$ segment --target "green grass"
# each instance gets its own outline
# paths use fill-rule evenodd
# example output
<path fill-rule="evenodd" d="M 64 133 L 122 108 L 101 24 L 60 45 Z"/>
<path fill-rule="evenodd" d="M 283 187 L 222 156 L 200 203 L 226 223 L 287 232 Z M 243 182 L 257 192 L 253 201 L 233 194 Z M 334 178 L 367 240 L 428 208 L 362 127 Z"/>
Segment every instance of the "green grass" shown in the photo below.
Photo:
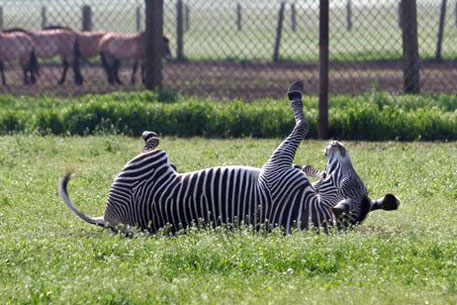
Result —
<path fill-rule="evenodd" d="M 457 180 L 457 143 L 382 143 L 350 142 L 346 143 L 356 169 L 365 182 L 373 199 L 391 191 L 402 199 L 400 210 L 393 212 L 374 211 L 362 226 L 350 232 L 332 235 L 299 232 L 289 236 L 278 234 L 260 236 L 246 230 L 232 232 L 216 231 L 193 232 L 170 238 L 141 236 L 126 238 L 82 222 L 65 207 L 57 196 L 57 180 L 68 170 L 76 171 L 76 177 L 70 182 L 69 191 L 72 198 L 81 210 L 93 215 L 101 215 L 111 181 L 126 162 L 140 151 L 143 140 L 119 136 L 72 137 L 2 136 L 0 140 L 0 275 L 0 304 L 92 303 L 103 304 L 384 304 L 454 304 L 457 297 Z M 204 167 L 231 164 L 262 166 L 281 139 L 265 140 L 242 139 L 236 140 L 220 140 L 164 138 L 160 145 L 182 172 Z M 326 142 L 304 141 L 294 162 L 324 167 L 325 162 L 322 150 Z"/>

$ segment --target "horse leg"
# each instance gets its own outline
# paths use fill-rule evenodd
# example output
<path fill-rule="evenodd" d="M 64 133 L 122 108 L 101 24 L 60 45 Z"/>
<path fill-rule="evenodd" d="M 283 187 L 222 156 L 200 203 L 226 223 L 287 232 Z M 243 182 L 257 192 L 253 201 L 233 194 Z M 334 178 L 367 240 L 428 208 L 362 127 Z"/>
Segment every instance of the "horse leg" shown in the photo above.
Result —
<path fill-rule="evenodd" d="M 80 66 L 81 64 L 80 59 L 81 61 L 81 52 L 79 46 L 79 45 L 77 38 L 73 47 L 73 63 L 72 61 L 74 76 L 74 80 L 75 84 L 81 85 L 83 83 L 83 79 Z"/>
<path fill-rule="evenodd" d="M 74 58 L 72 63 L 73 65 L 74 79 L 74 83 L 78 85 L 84 84 L 83 83 L 83 77 L 81 72 L 79 59 L 75 58 Z"/>
<path fill-rule="evenodd" d="M 141 77 L 143 85 L 145 84 L 145 70 L 144 63 L 141 63 Z"/>
<path fill-rule="evenodd" d="M 136 80 L 136 74 L 138 67 L 138 62 L 139 61 L 135 60 L 133 66 L 131 80 L 131 84 L 134 85 Z"/>
<path fill-rule="evenodd" d="M 61 85 L 65 82 L 67 70 L 68 70 L 69 65 L 68 61 L 64 58 L 62 59 L 63 71 L 61 78 L 58 83 L 60 85 Z"/>
<path fill-rule="evenodd" d="M 34 84 L 36 83 L 36 79 L 35 74 L 33 70 L 30 70 L 30 73 L 31 83 Z"/>
<path fill-rule="evenodd" d="M 22 66 L 23 76 L 23 83 L 24 85 L 28 85 L 29 83 L 28 77 L 27 73 L 28 69 L 26 66 Z"/>
<path fill-rule="evenodd" d="M 101 64 L 107 76 L 107 80 L 110 86 L 114 84 L 114 82 L 112 70 L 113 69 L 112 64 L 108 63 L 108 60 L 112 58 L 111 57 L 107 55 L 104 54 L 104 52 L 100 52 L 100 56 Z"/>
<path fill-rule="evenodd" d="M 120 64 L 120 60 L 116 59 L 115 60 L 113 66 L 114 78 L 117 84 L 123 85 L 123 84 L 119 77 Z"/>
<path fill-rule="evenodd" d="M 3 85 L 6 85 L 6 81 L 4 71 L 4 62 L 2 61 L 0 61 L 0 68 L 2 80 Z"/>

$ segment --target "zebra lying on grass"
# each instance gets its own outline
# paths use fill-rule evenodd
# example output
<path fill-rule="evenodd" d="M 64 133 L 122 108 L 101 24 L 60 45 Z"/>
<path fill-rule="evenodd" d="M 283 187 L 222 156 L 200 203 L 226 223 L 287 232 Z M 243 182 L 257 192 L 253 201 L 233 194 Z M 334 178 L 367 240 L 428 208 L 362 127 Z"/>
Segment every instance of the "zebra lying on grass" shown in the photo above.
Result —
<path fill-rule="evenodd" d="M 363 183 L 354 170 L 347 151 L 343 145 L 336 141 L 329 144 L 326 149 L 327 166 L 325 171 L 320 171 L 308 166 L 302 168 L 291 165 L 300 143 L 308 132 L 308 125 L 303 115 L 303 104 L 302 100 L 303 84 L 297 81 L 289 89 L 288 95 L 291 102 L 296 122 L 295 127 L 292 132 L 280 145 L 261 169 L 243 166 L 225 166 L 205 169 L 187 173 L 178 173 L 165 152 L 156 149 L 159 143 L 157 134 L 150 132 L 144 132 L 145 147 L 143 152 L 128 162 L 114 180 L 109 193 L 104 216 L 96 218 L 85 215 L 79 211 L 69 199 L 67 189 L 70 174 L 66 175 L 60 182 L 59 190 L 61 198 L 74 213 L 88 223 L 123 230 L 134 226 L 154 233 L 165 227 L 172 232 L 197 224 L 238 226 L 242 224 L 251 225 L 257 229 L 279 227 L 290 233 L 292 228 L 305 229 L 310 227 L 327 228 L 337 225 L 338 229 L 358 224 L 363 221 L 369 212 L 377 209 L 396 210 L 401 203 L 394 195 L 388 194 L 381 199 L 374 201 L 369 200 L 367 191 Z M 307 176 L 315 176 L 320 179 L 313 185 Z"/>

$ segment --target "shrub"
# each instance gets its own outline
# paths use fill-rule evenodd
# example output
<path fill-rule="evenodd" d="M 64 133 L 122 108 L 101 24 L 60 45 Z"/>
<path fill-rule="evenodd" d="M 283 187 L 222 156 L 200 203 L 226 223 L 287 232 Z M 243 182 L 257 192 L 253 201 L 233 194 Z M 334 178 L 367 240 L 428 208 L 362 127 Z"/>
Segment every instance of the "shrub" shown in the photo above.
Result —
<path fill-rule="evenodd" d="M 117 93 L 100 96 L 89 95 L 64 101 L 55 97 L 36 99 L 24 97 L 13 99 L 9 96 L 0 97 L 4 109 L 0 113 L 0 134 L 28 131 L 36 131 L 42 134 L 52 133 L 59 135 L 64 134 L 85 135 L 97 133 L 120 133 L 137 136 L 145 130 L 153 130 L 162 135 L 220 137 L 283 137 L 289 133 L 295 122 L 288 101 L 262 100 L 250 103 L 238 101 L 232 103 L 181 97 L 169 92 L 164 91 L 157 93 L 153 92 L 137 93 Z M 457 98 L 453 95 L 403 96 L 395 97 L 385 93 L 372 92 L 358 97 L 338 96 L 331 98 L 329 111 L 330 125 L 329 135 L 336 139 L 365 140 L 457 140 Z M 317 97 L 305 98 L 305 114 L 310 126 L 308 138 L 317 138 Z"/>
<path fill-rule="evenodd" d="M 23 131 L 25 127 L 24 120 L 20 113 L 13 113 L 9 111 L 5 111 L 7 112 L 0 113 L 0 133 L 5 134 L 7 134 L 17 132 L 21 132 Z"/>

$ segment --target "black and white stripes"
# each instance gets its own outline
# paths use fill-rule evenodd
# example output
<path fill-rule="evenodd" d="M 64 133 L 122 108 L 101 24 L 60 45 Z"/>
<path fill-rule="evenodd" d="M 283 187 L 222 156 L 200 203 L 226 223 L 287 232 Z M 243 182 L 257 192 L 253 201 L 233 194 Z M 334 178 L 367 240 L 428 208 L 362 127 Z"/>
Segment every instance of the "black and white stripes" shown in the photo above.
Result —
<path fill-rule="evenodd" d="M 307 166 L 303 168 L 292 165 L 297 149 L 308 132 L 308 125 L 304 117 L 302 100 L 303 84 L 299 82 L 292 85 L 288 92 L 296 123 L 292 132 L 279 146 L 261 169 L 242 166 L 228 166 L 209 168 L 187 173 L 178 173 L 165 152 L 156 148 L 159 142 L 157 134 L 150 132 L 144 132 L 145 147 L 142 153 L 127 163 L 115 179 L 109 193 L 105 213 L 102 218 L 91 218 L 78 211 L 68 197 L 66 186 L 70 175 L 64 178 L 60 187 L 60 193 L 63 200 L 78 216 L 91 223 L 117 228 L 127 225 L 144 229 L 154 232 L 166 227 L 172 232 L 201 223 L 214 226 L 223 225 L 237 226 L 245 224 L 260 228 L 282 227 L 288 233 L 294 228 L 303 229 L 311 226 L 327 228 L 336 224 L 343 213 L 349 215 L 342 224 L 358 224 L 375 205 L 369 200 L 365 186 L 354 170 L 345 147 L 336 141 L 327 146 L 326 154 L 328 160 L 325 172 Z M 394 209 L 400 203 L 392 194 L 386 201 L 377 200 L 375 208 Z M 320 179 L 312 185 L 307 175 Z"/>

